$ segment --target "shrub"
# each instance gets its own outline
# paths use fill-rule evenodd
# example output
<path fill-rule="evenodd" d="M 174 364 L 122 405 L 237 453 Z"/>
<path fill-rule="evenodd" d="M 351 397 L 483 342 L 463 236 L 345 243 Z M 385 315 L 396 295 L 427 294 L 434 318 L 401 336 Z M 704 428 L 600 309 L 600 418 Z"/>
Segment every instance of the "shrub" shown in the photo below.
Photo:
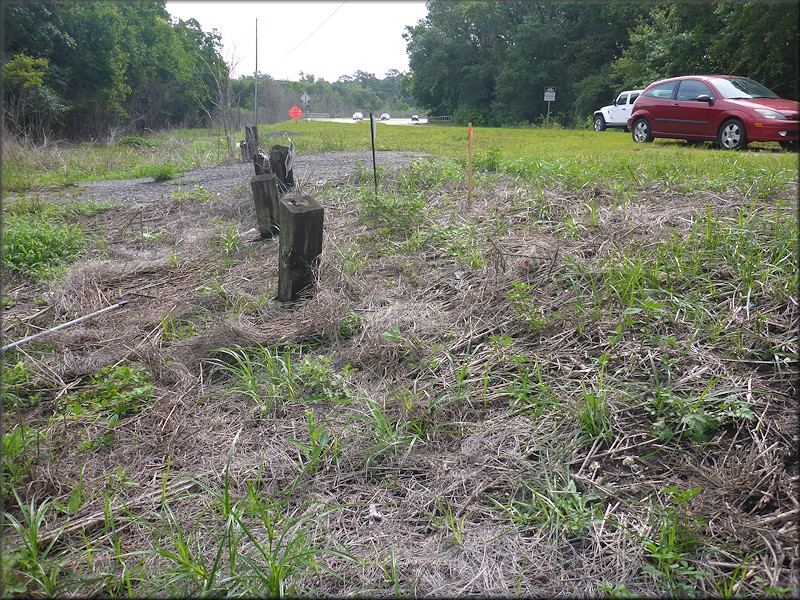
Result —
<path fill-rule="evenodd" d="M 162 182 L 174 179 L 177 173 L 174 165 L 170 163 L 153 167 L 149 170 L 155 182 Z"/>
<path fill-rule="evenodd" d="M 138 136 L 123 136 L 118 143 L 122 146 L 135 148 L 142 149 L 147 149 L 154 148 L 156 145 L 142 137 Z"/>

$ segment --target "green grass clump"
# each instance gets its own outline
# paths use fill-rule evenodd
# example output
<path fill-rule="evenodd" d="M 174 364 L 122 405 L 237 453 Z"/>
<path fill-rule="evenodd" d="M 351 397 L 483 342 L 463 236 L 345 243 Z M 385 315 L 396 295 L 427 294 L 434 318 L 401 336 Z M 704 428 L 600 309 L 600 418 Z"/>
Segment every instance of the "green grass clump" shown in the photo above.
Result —
<path fill-rule="evenodd" d="M 312 404 L 324 399 L 337 402 L 348 402 L 352 395 L 345 378 L 350 369 L 340 373 L 331 367 L 329 359 L 324 357 L 314 358 L 302 355 L 302 348 L 257 346 L 249 348 L 238 347 L 216 349 L 215 357 L 208 362 L 215 367 L 214 373 L 225 378 L 229 382 L 225 387 L 227 396 L 242 397 L 254 403 L 262 415 L 283 413 L 288 405 L 304 401 Z"/>
<path fill-rule="evenodd" d="M 202 186 L 198 186 L 192 189 L 187 190 L 180 186 L 172 192 L 172 199 L 178 202 L 196 202 L 200 204 L 207 204 L 211 198 L 211 193 Z"/>
<path fill-rule="evenodd" d="M 164 182 L 175 178 L 177 173 L 175 165 L 169 163 L 152 167 L 147 170 L 149 176 L 152 176 L 155 182 Z"/>
<path fill-rule="evenodd" d="M 78 227 L 70 224 L 44 221 L 36 215 L 5 215 L 3 221 L 3 268 L 40 280 L 50 279 L 60 273 L 67 264 L 79 258 L 86 242 L 84 232 Z"/>
<path fill-rule="evenodd" d="M 155 147 L 155 144 L 144 138 L 140 136 L 134 136 L 123 136 L 118 142 L 120 146 L 136 148 L 141 149 L 151 149 Z"/>

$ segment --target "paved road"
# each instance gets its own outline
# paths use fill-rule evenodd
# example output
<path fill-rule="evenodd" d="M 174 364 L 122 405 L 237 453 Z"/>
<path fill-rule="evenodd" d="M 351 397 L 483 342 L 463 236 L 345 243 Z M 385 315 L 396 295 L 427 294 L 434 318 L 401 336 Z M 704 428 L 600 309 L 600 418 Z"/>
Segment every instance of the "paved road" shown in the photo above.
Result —
<path fill-rule="evenodd" d="M 427 123 L 427 118 L 422 118 L 417 122 L 412 122 L 410 118 L 393 118 L 388 121 L 379 121 L 376 116 L 376 120 L 379 125 L 414 125 Z M 355 121 L 350 118 L 313 118 L 308 120 L 329 122 L 348 123 L 352 123 L 356 124 L 361 123 L 369 123 L 369 118 L 368 115 L 361 121 Z"/>

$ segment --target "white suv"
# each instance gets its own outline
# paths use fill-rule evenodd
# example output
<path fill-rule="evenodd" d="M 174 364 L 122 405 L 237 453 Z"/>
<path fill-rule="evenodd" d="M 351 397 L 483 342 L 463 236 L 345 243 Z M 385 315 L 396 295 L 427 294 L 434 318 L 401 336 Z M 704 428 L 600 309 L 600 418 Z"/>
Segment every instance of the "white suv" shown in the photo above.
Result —
<path fill-rule="evenodd" d="M 632 112 L 632 107 L 634 102 L 643 90 L 628 90 L 620 93 L 612 105 L 606 106 L 594 112 L 594 127 L 595 131 L 603 131 L 608 128 L 617 127 L 628 131 L 627 125 L 627 121 Z"/>

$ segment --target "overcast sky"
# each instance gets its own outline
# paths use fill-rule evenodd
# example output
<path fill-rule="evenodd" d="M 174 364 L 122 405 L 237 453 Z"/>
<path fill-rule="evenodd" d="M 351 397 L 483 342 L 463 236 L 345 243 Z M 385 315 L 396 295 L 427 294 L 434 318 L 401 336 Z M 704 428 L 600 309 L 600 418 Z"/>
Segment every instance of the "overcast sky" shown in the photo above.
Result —
<path fill-rule="evenodd" d="M 405 41 L 402 37 L 406 26 L 413 26 L 428 15 L 423 1 L 377 2 L 357 1 L 249 1 L 245 2 L 168 0 L 166 4 L 167 11 L 173 16 L 185 20 L 195 18 L 207 33 L 216 28 L 221 35 L 223 46 L 222 57 L 234 67 L 233 76 L 253 75 L 256 64 L 256 30 L 258 38 L 258 72 L 275 78 L 298 81 L 302 72 L 333 83 L 342 75 L 352 75 L 358 70 L 373 74 L 382 80 L 389 69 L 408 72 L 408 60 Z"/>

